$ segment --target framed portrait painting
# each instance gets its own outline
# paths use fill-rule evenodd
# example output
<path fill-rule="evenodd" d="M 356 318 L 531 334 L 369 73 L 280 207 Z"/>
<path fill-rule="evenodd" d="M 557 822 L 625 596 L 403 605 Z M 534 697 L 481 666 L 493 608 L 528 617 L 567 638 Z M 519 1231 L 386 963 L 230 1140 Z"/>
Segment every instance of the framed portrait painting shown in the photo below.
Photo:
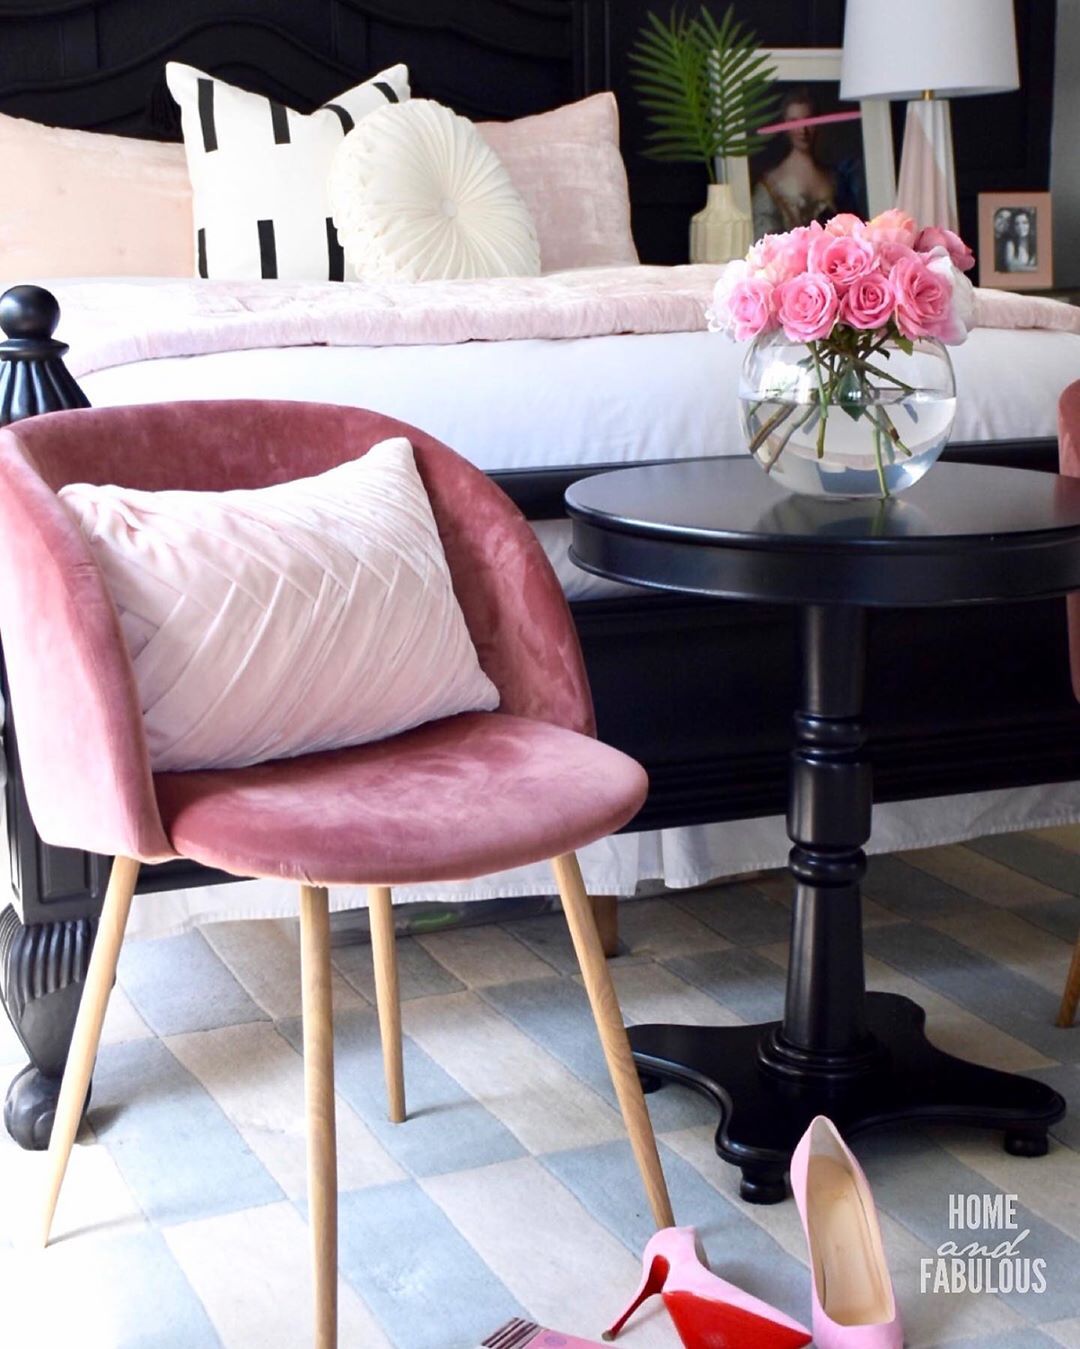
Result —
<path fill-rule="evenodd" d="M 726 159 L 724 166 L 738 208 L 751 214 L 754 239 L 848 211 L 867 218 L 895 205 L 895 161 L 888 101 L 867 100 L 859 104 L 839 100 L 841 53 L 840 48 L 774 48 L 762 50 L 776 70 L 777 115 L 766 130 L 769 139 L 765 149 L 748 159 Z"/>
<path fill-rule="evenodd" d="M 1011 192 L 978 194 L 978 256 L 980 285 L 1002 289 L 1033 290 L 1048 289 L 1053 286 L 1051 193 Z"/>

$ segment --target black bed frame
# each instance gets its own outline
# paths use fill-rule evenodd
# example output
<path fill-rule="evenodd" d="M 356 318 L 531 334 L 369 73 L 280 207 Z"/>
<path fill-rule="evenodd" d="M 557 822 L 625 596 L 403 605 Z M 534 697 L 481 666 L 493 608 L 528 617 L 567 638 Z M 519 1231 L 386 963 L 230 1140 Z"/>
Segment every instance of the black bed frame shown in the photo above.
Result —
<path fill-rule="evenodd" d="M 484 118 L 523 115 L 619 82 L 627 41 L 625 12 L 640 20 L 639 0 L 278 0 L 235 0 L 225 16 L 219 0 L 187 0 L 167 6 L 138 0 L 0 0 L 0 111 L 57 124 L 171 138 L 177 129 L 159 77 L 165 58 L 179 58 L 300 106 L 313 106 L 377 65 L 408 61 L 417 90 Z M 573 604 L 594 693 L 601 736 L 641 760 L 650 771 L 651 795 L 631 828 L 646 829 L 779 814 L 785 810 L 795 639 L 793 615 L 785 609 L 645 594 Z M 1080 711 L 1072 694 L 1063 601 L 956 610 L 879 611 L 871 616 L 867 711 L 876 799 L 884 802 L 1080 778 Z M 14 906 L 0 914 L 0 995 L 32 1061 L 8 1091 L 4 1122 L 23 1147 L 44 1147 L 111 859 L 43 845 L 33 828 L 21 782 L 15 729 L 9 716 L 4 728 L 5 792 Z M 0 346 L 0 423 L 86 401 L 62 367 L 47 295 L 23 292 L 2 315 L 10 338 Z M 532 520 L 559 517 L 566 486 L 604 466 L 493 474 Z M 948 457 L 1055 470 L 1056 443 L 1040 441 L 950 446 Z M 838 43 L 839 4 L 777 1 L 808 46 Z M 231 879 L 185 862 L 143 867 L 138 889 L 149 892 Z M 659 218 L 652 177 L 636 177 L 635 213 L 653 231 Z M 790 46 L 793 38 L 763 31 L 764 40 Z"/>

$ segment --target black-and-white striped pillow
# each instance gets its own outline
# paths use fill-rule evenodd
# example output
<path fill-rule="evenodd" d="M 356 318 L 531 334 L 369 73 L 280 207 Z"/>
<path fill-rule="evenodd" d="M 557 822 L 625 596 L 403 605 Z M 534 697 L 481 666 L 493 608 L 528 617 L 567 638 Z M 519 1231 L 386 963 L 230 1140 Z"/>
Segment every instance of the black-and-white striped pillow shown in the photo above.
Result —
<path fill-rule="evenodd" d="M 169 90 L 180 107 L 186 156 L 192 187 L 198 275 L 218 279 L 279 278 L 297 280 L 343 280 L 344 259 L 332 218 L 326 183 L 334 152 L 355 123 L 376 108 L 409 99 L 408 68 L 396 65 L 349 90 L 307 116 L 269 98 L 244 91 L 187 66 L 170 61 L 165 69 Z"/>

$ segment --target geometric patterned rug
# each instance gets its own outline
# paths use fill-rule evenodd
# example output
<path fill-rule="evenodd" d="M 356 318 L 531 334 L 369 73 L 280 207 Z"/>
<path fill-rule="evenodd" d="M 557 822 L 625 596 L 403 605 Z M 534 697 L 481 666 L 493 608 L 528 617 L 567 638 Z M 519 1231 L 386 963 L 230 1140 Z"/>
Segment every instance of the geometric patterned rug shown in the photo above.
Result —
<path fill-rule="evenodd" d="M 334 949 L 340 1211 L 341 1349 L 469 1349 L 513 1315 L 595 1339 L 633 1290 L 650 1225 L 560 914 L 399 940 L 409 1121 L 387 1124 L 368 947 Z M 74 1152 L 48 1251 L 26 1250 L 23 1235 L 35 1228 L 43 1160 L 0 1137 L 0 1344 L 48 1349 L 296 1349 L 310 1342 L 298 945 L 295 922 L 228 923 L 125 948 L 95 1078 L 90 1124 Z M 1080 1032 L 1052 1025 L 1080 919 L 1080 829 L 1069 827 L 871 859 L 864 889 L 868 985 L 912 996 L 926 1007 L 931 1036 L 941 1048 L 1053 1083 L 1078 1109 L 1057 1128 L 1047 1158 L 1010 1158 L 997 1134 L 943 1128 L 878 1132 L 855 1144 L 874 1190 L 909 1345 L 1018 1349 L 1080 1344 Z M 789 915 L 787 880 L 779 875 L 623 903 L 620 913 L 624 952 L 611 964 L 627 1020 L 732 1024 L 780 1015 Z M 737 1172 L 715 1156 L 713 1108 L 685 1089 L 669 1086 L 648 1098 L 678 1222 L 699 1227 L 714 1270 L 806 1322 L 811 1312 L 805 1247 L 793 1203 L 755 1208 L 737 1200 Z M 1042 1262 L 1044 1292 L 924 1290 L 925 1262 L 949 1239 L 949 1196 L 1017 1195 L 1018 1254 Z M 677 1349 L 678 1338 L 657 1299 L 619 1338 L 630 1349 Z M 0 1028 L 0 1076 L 5 1082 L 23 1061 L 6 1021 Z M 975 1236 L 996 1247 L 1002 1233 Z"/>

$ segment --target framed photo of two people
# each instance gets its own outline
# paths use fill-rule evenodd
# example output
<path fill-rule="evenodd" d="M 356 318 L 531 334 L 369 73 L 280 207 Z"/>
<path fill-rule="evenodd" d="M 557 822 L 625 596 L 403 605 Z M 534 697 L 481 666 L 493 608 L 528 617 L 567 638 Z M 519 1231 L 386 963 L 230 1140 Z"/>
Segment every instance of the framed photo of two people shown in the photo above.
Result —
<path fill-rule="evenodd" d="M 980 285 L 1004 289 L 1031 290 L 1048 289 L 1053 286 L 1051 196 L 1044 192 L 981 193 L 978 198 L 979 240 L 978 256 Z"/>

